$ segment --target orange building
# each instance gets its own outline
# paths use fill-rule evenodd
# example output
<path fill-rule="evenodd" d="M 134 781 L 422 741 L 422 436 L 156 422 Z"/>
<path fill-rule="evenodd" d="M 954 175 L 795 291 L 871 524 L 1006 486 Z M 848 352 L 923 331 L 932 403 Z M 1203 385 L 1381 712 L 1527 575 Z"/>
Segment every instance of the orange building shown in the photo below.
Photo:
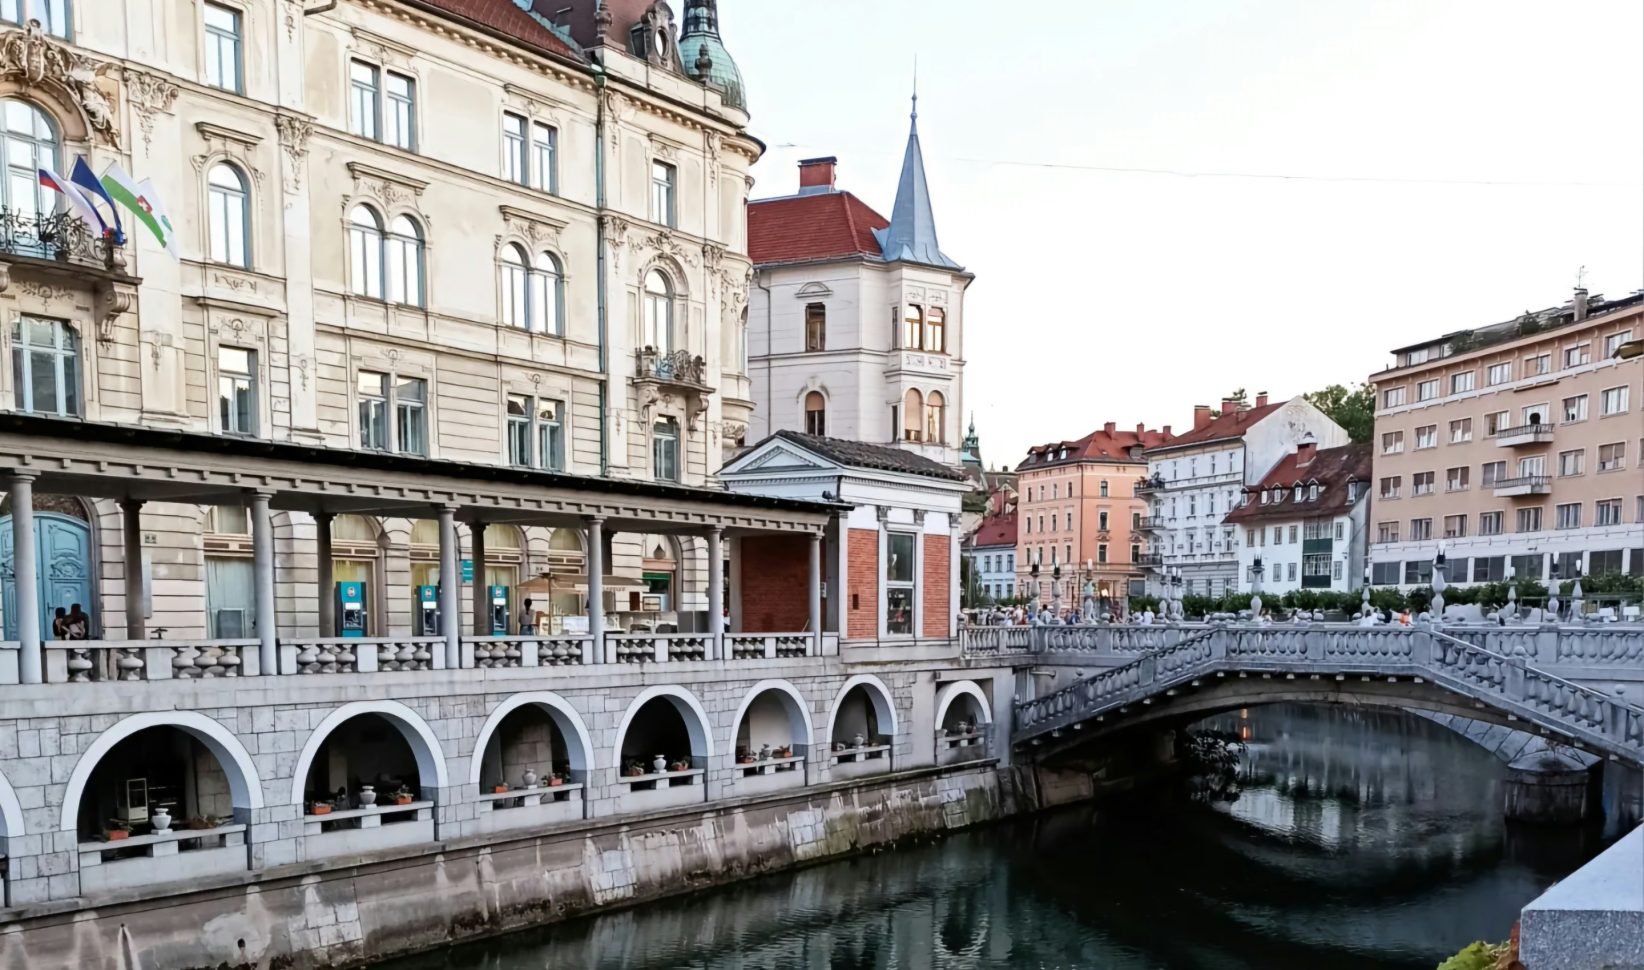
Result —
<path fill-rule="evenodd" d="M 1137 593 L 1144 578 L 1140 561 L 1145 545 L 1142 518 L 1148 514 L 1148 503 L 1134 494 L 1134 486 L 1148 471 L 1143 451 L 1172 441 L 1170 427 L 1156 432 L 1138 424 L 1134 431 L 1120 431 L 1112 421 L 1077 441 L 1065 441 L 1033 447 L 1018 468 L 1018 533 L 1017 580 L 1019 592 L 1031 594 L 1033 564 L 1040 566 L 1039 589 L 1041 601 L 1051 602 L 1054 568 L 1062 567 L 1062 605 L 1069 608 L 1079 605 L 1084 581 L 1089 578 L 1107 609 L 1120 609 L 1135 583 Z"/>

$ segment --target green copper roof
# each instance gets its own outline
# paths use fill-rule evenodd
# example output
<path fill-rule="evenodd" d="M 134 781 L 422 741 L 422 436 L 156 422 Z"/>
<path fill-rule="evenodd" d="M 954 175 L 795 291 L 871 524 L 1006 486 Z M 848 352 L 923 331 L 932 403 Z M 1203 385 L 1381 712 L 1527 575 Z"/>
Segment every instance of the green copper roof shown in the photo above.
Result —
<path fill-rule="evenodd" d="M 738 67 L 726 48 L 719 34 L 717 0 L 687 0 L 683 20 L 683 29 L 678 41 L 680 57 L 688 76 L 720 92 L 726 104 L 743 110 L 747 109 L 745 87 Z"/>

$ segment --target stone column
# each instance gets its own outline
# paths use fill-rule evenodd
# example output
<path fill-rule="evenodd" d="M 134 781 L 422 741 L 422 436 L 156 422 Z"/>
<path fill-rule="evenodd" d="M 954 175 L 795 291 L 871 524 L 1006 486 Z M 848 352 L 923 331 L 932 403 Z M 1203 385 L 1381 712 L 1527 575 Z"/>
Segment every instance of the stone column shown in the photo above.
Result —
<path fill-rule="evenodd" d="M 471 553 L 474 571 L 474 579 L 472 591 L 473 636 L 486 636 L 490 634 L 489 613 L 489 598 L 485 567 L 486 556 L 485 523 L 476 521 L 471 524 Z"/>
<path fill-rule="evenodd" d="M 440 583 L 439 594 L 440 630 L 445 640 L 445 669 L 458 669 L 461 662 L 459 544 L 454 517 L 455 508 L 445 507 L 438 510 L 440 549 Z"/>
<path fill-rule="evenodd" d="M 714 526 L 709 529 L 707 534 L 708 600 L 708 617 L 707 632 L 717 641 L 724 632 L 723 551 L 722 547 L 723 531 L 722 527 Z"/>
<path fill-rule="evenodd" d="M 275 583 L 274 545 L 270 507 L 271 493 L 258 491 L 250 494 L 250 505 L 253 546 L 255 587 L 260 670 L 263 675 L 275 675 L 278 671 L 276 594 Z"/>
<path fill-rule="evenodd" d="M 827 607 L 827 624 L 843 638 L 846 633 L 848 601 L 848 562 L 849 526 L 846 516 L 837 515 L 832 518 L 834 540 L 829 566 Z"/>
<path fill-rule="evenodd" d="M 317 580 L 317 632 L 320 637 L 335 637 L 339 635 L 336 616 L 336 599 L 332 537 L 333 513 L 320 512 L 314 514 L 316 530 Z"/>
<path fill-rule="evenodd" d="M 734 535 L 730 540 L 730 588 L 729 605 L 730 615 L 729 632 L 738 633 L 745 632 L 741 597 L 743 585 L 742 568 L 742 539 Z"/>
<path fill-rule="evenodd" d="M 950 590 L 947 622 L 949 639 L 956 638 L 958 634 L 958 617 L 962 604 L 962 557 L 958 516 L 949 514 L 949 564 L 950 574 L 949 578 Z"/>
<path fill-rule="evenodd" d="M 126 639 L 131 640 L 146 640 L 146 625 L 144 612 L 141 511 L 144 501 L 127 498 L 121 500 L 124 561 L 124 585 L 126 628 Z"/>
<path fill-rule="evenodd" d="M 6 484 L 11 499 L 14 542 L 13 563 L 19 646 L 19 674 L 22 684 L 43 683 L 43 661 L 41 641 L 37 562 L 34 531 L 32 489 L 35 478 L 33 474 L 18 473 L 10 476 Z"/>
<path fill-rule="evenodd" d="M 822 652 L 822 546 L 822 533 L 811 533 L 809 547 L 809 620 L 810 630 L 815 640 L 814 656 L 820 656 Z"/>
<path fill-rule="evenodd" d="M 592 642 L 591 649 L 595 658 L 602 659 L 604 648 L 603 577 L 605 569 L 603 542 L 603 519 L 596 516 L 585 519 L 585 539 L 587 548 L 588 594 L 588 626 Z"/>

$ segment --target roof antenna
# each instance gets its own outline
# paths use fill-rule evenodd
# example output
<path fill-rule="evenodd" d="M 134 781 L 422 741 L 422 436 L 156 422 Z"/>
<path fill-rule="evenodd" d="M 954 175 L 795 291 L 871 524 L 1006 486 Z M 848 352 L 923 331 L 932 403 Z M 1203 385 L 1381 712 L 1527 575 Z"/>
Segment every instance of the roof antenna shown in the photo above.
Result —
<path fill-rule="evenodd" d="M 914 56 L 912 102 L 911 121 L 914 127 L 916 127 L 917 121 L 917 103 L 918 99 L 917 88 L 918 67 L 917 56 L 916 52 Z"/>
<path fill-rule="evenodd" d="M 1576 275 L 1576 288 L 1580 289 L 1584 288 L 1584 280 L 1587 273 L 1587 269 L 1584 264 L 1578 268 Z"/>

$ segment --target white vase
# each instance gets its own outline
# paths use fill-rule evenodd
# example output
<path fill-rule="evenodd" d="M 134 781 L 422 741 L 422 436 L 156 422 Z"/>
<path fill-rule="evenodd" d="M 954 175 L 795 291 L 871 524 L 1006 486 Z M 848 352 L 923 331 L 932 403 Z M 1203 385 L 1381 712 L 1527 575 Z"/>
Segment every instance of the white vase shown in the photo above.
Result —
<path fill-rule="evenodd" d="M 538 783 L 538 777 L 534 770 L 526 768 L 522 776 L 522 786 L 527 789 L 534 789 Z"/>
<path fill-rule="evenodd" d="M 361 807 L 368 807 L 373 806 L 376 800 L 377 796 L 373 785 L 366 784 L 361 786 L 358 797 L 358 802 Z"/>
<path fill-rule="evenodd" d="M 862 734 L 859 733 L 853 736 L 853 746 L 857 748 L 861 748 L 865 746 L 866 742 L 866 737 Z"/>
<path fill-rule="evenodd" d="M 666 773 L 668 761 L 662 754 L 654 757 L 653 767 L 656 774 Z"/>
<path fill-rule="evenodd" d="M 172 823 L 172 817 L 169 813 L 168 809 L 162 806 L 155 809 L 149 820 L 154 832 L 158 833 L 168 831 Z"/>

